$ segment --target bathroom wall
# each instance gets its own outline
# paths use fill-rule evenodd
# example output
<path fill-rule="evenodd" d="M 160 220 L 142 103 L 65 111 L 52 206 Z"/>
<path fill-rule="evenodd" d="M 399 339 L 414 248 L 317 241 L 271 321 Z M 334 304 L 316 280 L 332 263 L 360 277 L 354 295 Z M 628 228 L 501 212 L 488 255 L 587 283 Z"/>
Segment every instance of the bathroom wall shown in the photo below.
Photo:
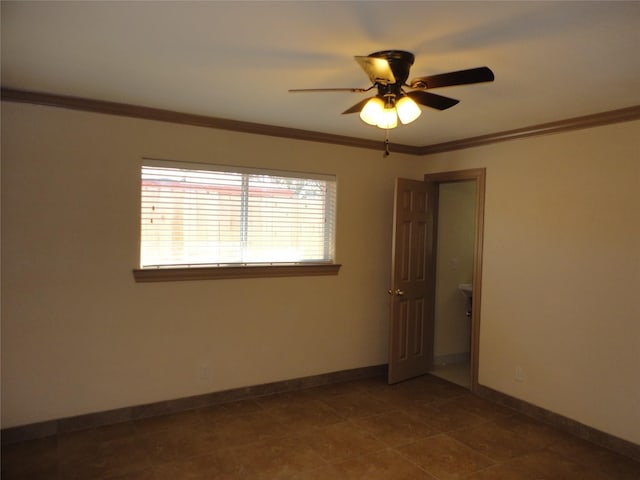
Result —
<path fill-rule="evenodd" d="M 475 205 L 476 186 L 474 181 L 442 183 L 439 187 L 437 251 L 436 266 L 436 282 L 434 364 L 457 363 L 468 359 L 470 348 L 471 320 L 466 316 L 465 300 L 458 288 L 459 283 L 471 283 L 473 263 L 475 232 Z"/>

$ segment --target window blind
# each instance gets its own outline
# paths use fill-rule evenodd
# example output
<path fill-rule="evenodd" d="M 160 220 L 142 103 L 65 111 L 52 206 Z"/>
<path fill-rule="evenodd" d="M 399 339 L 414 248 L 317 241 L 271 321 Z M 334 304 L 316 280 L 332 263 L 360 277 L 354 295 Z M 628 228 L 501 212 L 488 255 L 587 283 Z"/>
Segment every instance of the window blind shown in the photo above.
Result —
<path fill-rule="evenodd" d="M 141 175 L 141 268 L 152 268 L 271 264 L 314 262 L 333 262 L 335 245 L 336 176 L 244 169 L 223 166 L 182 164 L 175 162 L 148 161 L 143 163 Z"/>

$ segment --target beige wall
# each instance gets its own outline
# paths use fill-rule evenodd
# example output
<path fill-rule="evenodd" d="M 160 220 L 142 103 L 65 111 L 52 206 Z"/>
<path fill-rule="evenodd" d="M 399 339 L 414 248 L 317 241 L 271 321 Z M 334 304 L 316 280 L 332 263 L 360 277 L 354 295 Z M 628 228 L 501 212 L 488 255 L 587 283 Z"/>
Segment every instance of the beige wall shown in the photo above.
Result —
<path fill-rule="evenodd" d="M 434 352 L 436 364 L 440 361 L 448 363 L 468 357 L 470 350 L 471 319 L 467 317 L 465 300 L 458 288 L 460 283 L 471 283 L 472 278 L 475 234 L 476 198 L 476 186 L 474 181 L 443 183 L 439 185 L 436 276 L 435 319 Z"/>
<path fill-rule="evenodd" d="M 314 374 L 378 364 L 386 362 L 388 284 L 393 177 L 421 178 L 425 172 L 487 167 L 482 324 L 480 339 L 480 383 L 640 444 L 640 382 L 640 304 L 635 300 L 640 289 L 640 162 L 639 153 L 640 121 L 522 140 L 420 158 L 395 154 L 383 160 L 381 152 L 2 102 L 2 427 L 10 426 Z M 339 176 L 337 259 L 344 265 L 339 276 L 135 284 L 130 271 L 138 262 L 138 170 L 141 156 L 335 173 Z M 514 381 L 515 366 L 523 367 L 524 382 Z M 202 366 L 209 368 L 209 379 L 199 378 Z"/>
<path fill-rule="evenodd" d="M 383 160 L 382 152 L 228 132 L 52 108 L 2 102 L 2 427 L 7 427 L 68 416 L 341 370 L 380 364 L 386 362 L 393 181 L 396 174 L 422 176 L 421 168 L 414 159 L 395 154 Z M 142 156 L 338 174 L 337 261 L 344 264 L 338 276 L 134 284 L 131 270 L 138 265 L 139 168 Z M 203 368 L 209 371 L 209 379 L 199 378 Z"/>
<path fill-rule="evenodd" d="M 640 259 L 640 121 L 526 139 L 431 156 L 422 162 L 429 171 L 483 167 L 487 168 L 479 376 L 480 383 L 627 440 L 640 444 Z M 523 369 L 523 382 L 514 379 L 516 366 Z"/>

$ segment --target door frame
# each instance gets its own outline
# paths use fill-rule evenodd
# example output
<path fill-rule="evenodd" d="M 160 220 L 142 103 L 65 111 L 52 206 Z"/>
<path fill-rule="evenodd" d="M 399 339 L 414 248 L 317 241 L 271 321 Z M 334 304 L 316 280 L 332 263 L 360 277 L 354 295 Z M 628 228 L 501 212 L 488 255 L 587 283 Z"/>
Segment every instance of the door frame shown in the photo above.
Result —
<path fill-rule="evenodd" d="M 485 198 L 486 168 L 471 169 L 440 172 L 424 174 L 424 182 L 435 183 L 435 200 L 436 210 L 435 217 L 436 232 L 434 232 L 434 259 L 437 254 L 437 238 L 439 185 L 443 183 L 450 183 L 466 181 L 475 181 L 476 187 L 476 194 L 475 217 L 476 221 L 472 278 L 473 292 L 471 332 L 470 370 L 471 378 L 471 391 L 475 393 L 478 389 L 479 354 L 480 340 L 482 285 L 482 268 Z"/>

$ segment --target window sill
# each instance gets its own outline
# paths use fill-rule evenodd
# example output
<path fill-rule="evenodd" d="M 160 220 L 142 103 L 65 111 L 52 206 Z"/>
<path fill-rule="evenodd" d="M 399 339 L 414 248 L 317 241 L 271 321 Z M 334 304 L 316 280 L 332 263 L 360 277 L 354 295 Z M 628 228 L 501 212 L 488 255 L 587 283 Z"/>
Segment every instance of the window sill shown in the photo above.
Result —
<path fill-rule="evenodd" d="M 342 264 L 298 264 L 294 265 L 242 266 L 207 267 L 173 268 L 143 269 L 134 269 L 133 274 L 136 282 L 160 282 L 223 279 L 252 278 L 308 276 L 337 275 Z"/>

